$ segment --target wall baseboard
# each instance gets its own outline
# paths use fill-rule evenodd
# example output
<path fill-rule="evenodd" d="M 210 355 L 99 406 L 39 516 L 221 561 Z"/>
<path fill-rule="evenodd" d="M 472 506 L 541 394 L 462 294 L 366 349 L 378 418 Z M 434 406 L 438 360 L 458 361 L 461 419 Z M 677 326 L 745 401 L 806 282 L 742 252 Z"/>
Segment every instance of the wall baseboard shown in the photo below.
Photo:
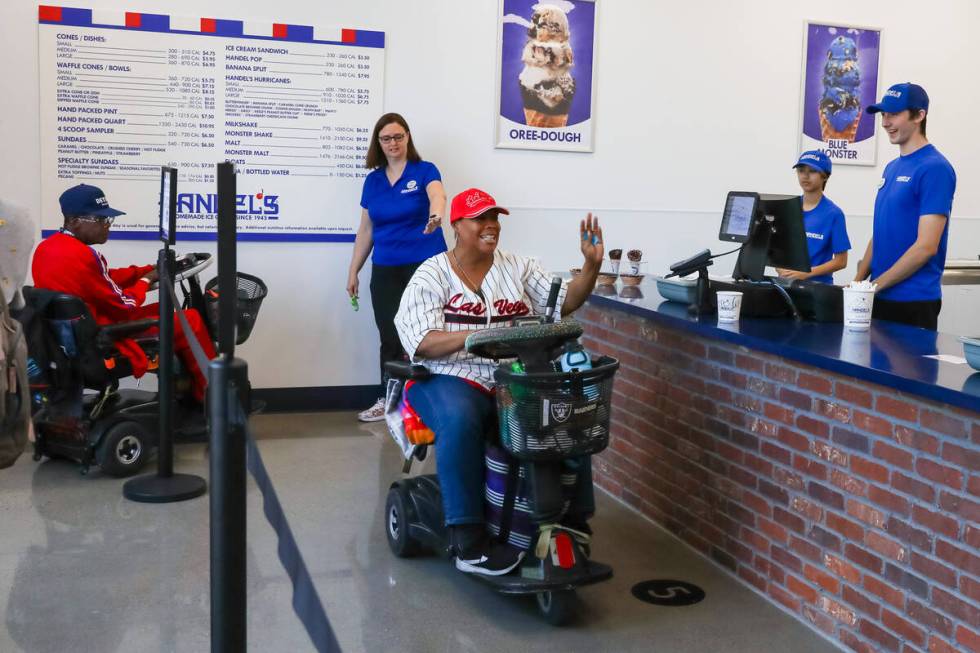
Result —
<path fill-rule="evenodd" d="M 379 385 L 358 385 L 354 386 L 292 387 L 252 389 L 252 399 L 266 402 L 265 412 L 307 412 L 322 411 L 363 410 L 371 406 L 379 396 Z"/>

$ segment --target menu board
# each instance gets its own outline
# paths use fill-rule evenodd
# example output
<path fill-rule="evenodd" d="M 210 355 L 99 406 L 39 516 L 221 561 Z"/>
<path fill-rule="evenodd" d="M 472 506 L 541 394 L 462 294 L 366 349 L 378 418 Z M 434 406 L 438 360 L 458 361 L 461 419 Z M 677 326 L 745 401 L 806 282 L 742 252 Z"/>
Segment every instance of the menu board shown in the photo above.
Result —
<path fill-rule="evenodd" d="M 383 112 L 384 33 L 375 31 L 47 6 L 39 7 L 39 56 L 43 231 L 54 231 L 62 224 L 58 196 L 78 182 L 100 186 L 112 206 L 127 213 L 114 222 L 113 238 L 154 239 L 159 235 L 160 166 L 178 168 L 177 239 L 211 239 L 216 229 L 215 163 L 227 160 L 236 163 L 239 237 L 244 240 L 353 241 L 360 215 L 359 202 L 367 147 L 373 124 Z"/>

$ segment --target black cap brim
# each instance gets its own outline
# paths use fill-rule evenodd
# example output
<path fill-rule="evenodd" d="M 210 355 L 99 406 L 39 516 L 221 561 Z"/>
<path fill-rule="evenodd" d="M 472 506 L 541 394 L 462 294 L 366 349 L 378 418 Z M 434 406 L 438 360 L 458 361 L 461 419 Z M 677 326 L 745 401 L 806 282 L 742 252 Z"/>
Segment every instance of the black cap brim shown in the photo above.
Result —
<path fill-rule="evenodd" d="M 91 211 L 91 215 L 103 217 L 115 217 L 127 214 L 126 213 L 109 207 L 105 208 Z"/>

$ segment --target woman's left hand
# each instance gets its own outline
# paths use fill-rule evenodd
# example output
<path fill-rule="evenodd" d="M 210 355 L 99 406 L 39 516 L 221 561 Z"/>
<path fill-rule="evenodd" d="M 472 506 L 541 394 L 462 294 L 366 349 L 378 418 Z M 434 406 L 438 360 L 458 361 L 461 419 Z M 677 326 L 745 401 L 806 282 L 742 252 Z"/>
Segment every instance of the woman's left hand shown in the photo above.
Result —
<path fill-rule="evenodd" d="M 427 235 L 432 233 L 441 227 L 441 216 L 433 215 L 429 219 L 424 229 L 423 233 Z"/>
<path fill-rule="evenodd" d="M 585 219 L 581 221 L 580 228 L 581 250 L 587 264 L 592 263 L 598 268 L 602 263 L 604 256 L 604 248 L 602 230 L 599 224 L 598 218 L 593 216 L 590 211 Z"/>

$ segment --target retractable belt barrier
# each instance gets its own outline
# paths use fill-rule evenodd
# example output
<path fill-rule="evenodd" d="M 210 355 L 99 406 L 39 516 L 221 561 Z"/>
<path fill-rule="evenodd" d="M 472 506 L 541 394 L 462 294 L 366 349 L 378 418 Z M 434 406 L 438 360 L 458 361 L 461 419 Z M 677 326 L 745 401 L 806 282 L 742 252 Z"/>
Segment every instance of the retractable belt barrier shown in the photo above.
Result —
<path fill-rule="evenodd" d="M 321 653 L 340 653 L 340 647 L 287 519 L 248 423 L 247 416 L 238 396 L 231 388 L 225 388 L 231 399 L 231 423 L 242 425 L 246 436 L 246 466 L 263 496 L 263 510 L 265 517 L 276 533 L 279 542 L 277 549 L 280 561 L 293 586 L 292 605 L 295 613 L 303 625 L 316 649 Z M 210 361 L 197 340 L 193 336 L 193 332 L 177 301 L 175 289 L 167 280 L 161 279 L 160 284 L 170 296 L 197 365 L 210 387 Z M 214 387 L 213 391 L 222 391 Z"/>

